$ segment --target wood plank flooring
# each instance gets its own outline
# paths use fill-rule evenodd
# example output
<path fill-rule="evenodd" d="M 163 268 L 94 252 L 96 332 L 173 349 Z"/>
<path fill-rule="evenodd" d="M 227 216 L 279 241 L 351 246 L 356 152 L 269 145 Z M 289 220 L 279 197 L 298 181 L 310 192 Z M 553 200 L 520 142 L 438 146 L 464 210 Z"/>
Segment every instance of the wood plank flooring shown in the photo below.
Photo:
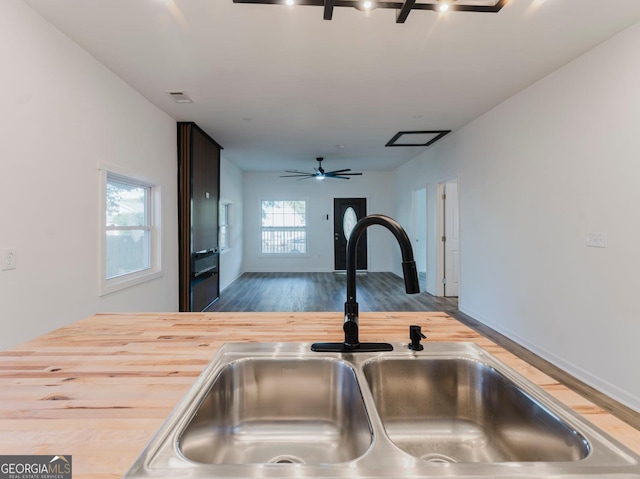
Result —
<path fill-rule="evenodd" d="M 206 310 L 210 312 L 317 312 L 344 311 L 344 303 L 346 299 L 346 275 L 341 273 L 244 273 L 221 293 L 219 300 Z M 433 296 L 425 292 L 413 295 L 405 295 L 403 279 L 390 272 L 357 274 L 357 299 L 360 311 L 442 311 L 447 312 L 458 311 L 457 298 L 442 298 Z"/>
<path fill-rule="evenodd" d="M 414 295 L 405 294 L 403 280 L 391 272 L 357 274 L 357 299 L 360 311 L 381 312 L 442 311 L 516 355 L 632 426 L 640 430 L 640 414 L 598 391 L 506 337 L 458 310 L 457 298 L 436 297 L 424 292 Z M 244 273 L 221 293 L 219 300 L 206 310 L 212 312 L 343 312 L 346 295 L 346 275 L 341 273 Z M 420 278 L 422 287 L 425 279 Z"/>

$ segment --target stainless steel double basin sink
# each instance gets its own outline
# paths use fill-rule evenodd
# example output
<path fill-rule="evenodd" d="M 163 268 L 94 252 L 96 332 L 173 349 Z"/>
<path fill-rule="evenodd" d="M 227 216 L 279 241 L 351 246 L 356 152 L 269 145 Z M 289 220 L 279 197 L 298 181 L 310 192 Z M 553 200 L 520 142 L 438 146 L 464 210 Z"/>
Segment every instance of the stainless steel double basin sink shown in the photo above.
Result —
<path fill-rule="evenodd" d="M 423 352 L 410 351 L 404 344 L 394 344 L 394 351 L 378 353 L 313 353 L 308 343 L 225 343 L 125 476 L 129 478 L 347 478 L 489 477 L 546 478 L 593 477 L 640 478 L 640 458 L 473 343 L 427 343 Z"/>

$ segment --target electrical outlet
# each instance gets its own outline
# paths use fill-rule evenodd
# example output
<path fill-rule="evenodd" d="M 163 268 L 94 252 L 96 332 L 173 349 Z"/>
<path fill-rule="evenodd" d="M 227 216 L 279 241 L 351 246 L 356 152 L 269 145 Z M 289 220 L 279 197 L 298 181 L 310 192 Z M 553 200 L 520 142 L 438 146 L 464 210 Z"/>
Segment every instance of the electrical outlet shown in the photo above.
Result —
<path fill-rule="evenodd" d="M 589 248 L 590 247 L 606 248 L 606 233 L 587 233 L 586 244 Z"/>
<path fill-rule="evenodd" d="M 14 248 L 7 248 L 3 250 L 2 263 L 2 270 L 9 270 L 16 269 L 17 254 L 17 250 Z"/>

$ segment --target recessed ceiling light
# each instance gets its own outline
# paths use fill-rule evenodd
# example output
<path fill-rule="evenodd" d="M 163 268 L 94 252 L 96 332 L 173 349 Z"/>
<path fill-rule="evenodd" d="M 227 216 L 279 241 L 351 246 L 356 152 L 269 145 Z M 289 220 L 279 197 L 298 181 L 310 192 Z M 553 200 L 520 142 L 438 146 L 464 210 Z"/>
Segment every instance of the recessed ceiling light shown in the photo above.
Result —
<path fill-rule="evenodd" d="M 438 8 L 440 12 L 444 12 L 448 10 L 449 10 L 449 4 L 446 2 L 442 2 L 439 6 Z"/>
<path fill-rule="evenodd" d="M 339 145 L 336 145 L 336 147 L 341 149 L 346 147 L 344 146 L 346 145 L 341 144 L 337 144 Z"/>
<path fill-rule="evenodd" d="M 295 2 L 293 1 L 295 0 L 286 0 L 286 4 L 290 6 L 293 6 Z"/>
<path fill-rule="evenodd" d="M 373 6 L 373 2 L 369 0 L 367 0 L 362 2 L 362 7 L 367 10 L 371 9 Z"/>

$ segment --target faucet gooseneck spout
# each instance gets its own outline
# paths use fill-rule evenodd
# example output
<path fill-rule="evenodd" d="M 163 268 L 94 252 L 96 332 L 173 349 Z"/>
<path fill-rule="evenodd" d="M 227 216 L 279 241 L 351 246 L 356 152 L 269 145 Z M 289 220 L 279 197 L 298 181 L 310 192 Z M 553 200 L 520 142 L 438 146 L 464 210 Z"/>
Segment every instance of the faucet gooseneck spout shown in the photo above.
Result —
<path fill-rule="evenodd" d="M 347 286 L 347 299 L 345 303 L 345 314 L 343 326 L 345 337 L 344 343 L 316 343 L 312 345 L 312 350 L 316 351 L 343 352 L 372 351 L 388 351 L 393 349 L 389 343 L 359 343 L 358 306 L 356 299 L 356 254 L 358 242 L 363 232 L 370 226 L 375 224 L 386 227 L 395 237 L 401 249 L 403 273 L 406 293 L 411 294 L 419 293 L 419 285 L 417 271 L 410 240 L 401 225 L 392 218 L 382 215 L 368 215 L 357 222 L 350 235 L 347 246 L 346 264 Z"/>

